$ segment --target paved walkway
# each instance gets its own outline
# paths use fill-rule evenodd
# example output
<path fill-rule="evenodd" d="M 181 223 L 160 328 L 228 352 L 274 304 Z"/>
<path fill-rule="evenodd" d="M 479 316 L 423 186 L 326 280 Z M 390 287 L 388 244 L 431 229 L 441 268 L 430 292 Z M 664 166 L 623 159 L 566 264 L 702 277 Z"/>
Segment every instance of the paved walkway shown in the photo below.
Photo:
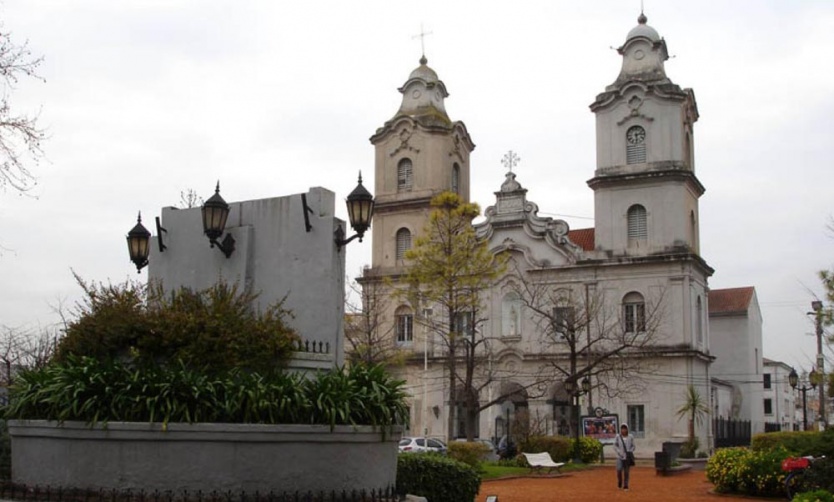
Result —
<path fill-rule="evenodd" d="M 639 465 L 631 469 L 630 491 L 622 491 L 617 489 L 616 472 L 613 466 L 602 466 L 554 477 L 534 477 L 484 481 L 476 501 L 483 502 L 488 495 L 498 495 L 499 502 L 548 502 L 559 501 L 576 502 L 583 501 L 604 502 L 625 500 L 638 501 L 681 502 L 752 500 L 744 497 L 730 497 L 711 493 L 713 485 L 707 481 L 704 471 L 692 470 L 669 476 L 658 476 L 654 468 Z"/>

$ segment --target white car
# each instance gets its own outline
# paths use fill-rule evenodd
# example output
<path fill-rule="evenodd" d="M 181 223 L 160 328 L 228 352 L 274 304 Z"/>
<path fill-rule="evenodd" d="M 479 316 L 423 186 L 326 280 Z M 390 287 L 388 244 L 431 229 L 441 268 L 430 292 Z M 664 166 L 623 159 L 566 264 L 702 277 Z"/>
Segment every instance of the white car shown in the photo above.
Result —
<path fill-rule="evenodd" d="M 447 447 L 441 440 L 433 438 L 415 437 L 404 437 L 399 441 L 398 449 L 400 453 L 419 452 L 436 452 L 445 455 L 447 452 Z"/>

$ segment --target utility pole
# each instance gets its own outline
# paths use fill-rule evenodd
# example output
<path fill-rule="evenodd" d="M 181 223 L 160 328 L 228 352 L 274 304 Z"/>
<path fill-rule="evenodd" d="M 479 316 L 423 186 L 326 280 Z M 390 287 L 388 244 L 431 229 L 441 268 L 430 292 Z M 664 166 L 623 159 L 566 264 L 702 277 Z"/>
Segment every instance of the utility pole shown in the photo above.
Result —
<path fill-rule="evenodd" d="M 823 306 L 821 301 L 812 301 L 812 308 L 813 312 L 808 313 L 815 315 L 815 327 L 817 342 L 817 366 L 819 373 L 819 405 L 820 421 L 823 428 L 827 428 L 826 405 L 826 399 L 824 386 L 825 382 L 825 375 L 824 364 L 823 347 L 822 343 L 823 333 L 822 319 L 823 313 Z"/>

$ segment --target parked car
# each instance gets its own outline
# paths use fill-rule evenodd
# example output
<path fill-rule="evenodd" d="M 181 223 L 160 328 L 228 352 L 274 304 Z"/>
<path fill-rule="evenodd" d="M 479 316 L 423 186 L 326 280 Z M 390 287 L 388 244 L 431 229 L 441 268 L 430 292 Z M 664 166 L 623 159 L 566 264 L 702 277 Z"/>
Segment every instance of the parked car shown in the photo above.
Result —
<path fill-rule="evenodd" d="M 400 453 L 419 452 L 436 452 L 445 455 L 447 452 L 447 447 L 443 441 L 435 438 L 413 437 L 403 437 L 399 443 L 398 449 Z"/>

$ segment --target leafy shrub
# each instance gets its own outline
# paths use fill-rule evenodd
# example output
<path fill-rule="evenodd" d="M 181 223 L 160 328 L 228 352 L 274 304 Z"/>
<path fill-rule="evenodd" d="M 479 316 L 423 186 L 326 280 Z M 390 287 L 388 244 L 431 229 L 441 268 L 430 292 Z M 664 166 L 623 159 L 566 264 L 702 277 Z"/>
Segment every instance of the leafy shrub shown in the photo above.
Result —
<path fill-rule="evenodd" d="M 707 462 L 706 467 L 706 471 L 707 479 L 714 485 L 717 492 L 726 493 L 741 492 L 742 480 L 745 476 L 747 458 L 751 455 L 751 450 L 744 448 L 722 448 L 717 450 Z"/>
<path fill-rule="evenodd" d="M 499 459 L 497 463 L 499 466 L 508 467 L 529 467 L 525 457 L 521 453 L 511 458 Z"/>
<path fill-rule="evenodd" d="M 794 455 L 801 456 L 813 454 L 819 455 L 820 436 L 820 432 L 810 431 L 784 431 L 782 432 L 776 432 L 756 434 L 752 439 L 751 448 L 755 451 L 771 449 L 781 446 Z"/>
<path fill-rule="evenodd" d="M 834 457 L 825 456 L 827 458 L 815 460 L 811 465 L 805 476 L 810 485 L 827 490 L 834 493 Z"/>
<path fill-rule="evenodd" d="M 716 491 L 727 493 L 738 493 L 757 496 L 780 496 L 784 494 L 785 473 L 781 469 L 781 462 L 790 454 L 782 446 L 768 450 L 755 451 L 745 448 L 721 448 L 708 460 L 706 468 L 707 479 L 715 486 Z"/>
<path fill-rule="evenodd" d="M 776 497 L 784 495 L 784 483 L 786 474 L 781 468 L 782 461 L 789 456 L 789 452 L 783 447 L 778 447 L 768 450 L 752 451 L 747 463 L 748 467 L 745 473 L 746 477 L 743 481 L 745 494 L 756 496 Z"/>
<path fill-rule="evenodd" d="M 452 502 L 473 501 L 477 495 L 481 482 L 481 477 L 476 468 L 450 458 L 434 455 L 414 454 L 398 455 L 397 476 L 397 492 L 402 495 L 411 494 L 425 497 L 432 502 Z"/>
<path fill-rule="evenodd" d="M 601 455 L 603 446 L 601 442 L 595 439 L 586 437 L 579 437 L 579 454 L 580 460 L 584 463 L 593 463 L 598 461 Z M 572 445 L 576 443 L 573 441 Z"/>
<path fill-rule="evenodd" d="M 479 442 L 463 442 L 457 441 L 451 442 L 448 446 L 448 456 L 453 459 L 471 466 L 478 468 L 480 464 L 486 457 L 489 454 L 490 450 L 487 446 Z"/>
<path fill-rule="evenodd" d="M 572 458 L 573 452 L 571 448 L 572 444 L 568 438 L 560 436 L 530 436 L 526 441 L 521 444 L 521 451 L 529 453 L 536 453 L 547 452 L 555 462 L 564 462 Z"/>
<path fill-rule="evenodd" d="M 834 494 L 826 490 L 816 490 L 814 491 L 806 492 L 798 494 L 793 497 L 793 502 L 834 502 Z"/>
<path fill-rule="evenodd" d="M 5 410 L 7 418 L 54 420 L 58 421 L 77 420 L 91 423 L 116 421 L 180 422 L 187 423 L 204 422 L 290 424 L 354 424 L 383 426 L 406 423 L 408 413 L 401 381 L 392 380 L 381 366 L 356 365 L 347 370 L 336 369 L 328 372 L 318 372 L 311 379 L 299 374 L 262 374 L 233 370 L 210 375 L 182 364 L 139 367 L 116 361 L 103 362 L 93 358 L 69 356 L 63 364 L 54 363 L 42 369 L 21 372 L 12 388 L 11 404 Z"/>
<path fill-rule="evenodd" d="M 682 445 L 680 450 L 679 457 L 687 459 L 695 458 L 698 452 L 699 444 L 699 439 L 695 436 L 691 441 L 689 440 L 685 441 Z"/>
<path fill-rule="evenodd" d="M 288 356 L 299 336 L 284 322 L 292 314 L 283 308 L 281 301 L 260 312 L 256 310 L 256 294 L 238 291 L 237 286 L 221 282 L 203 291 L 193 291 L 186 288 L 166 294 L 160 285 L 146 286 L 131 282 L 116 285 L 90 284 L 76 277 L 85 294 L 85 300 L 78 305 L 75 319 L 69 323 L 56 355 L 57 360 L 66 361 L 71 355 L 92 357 L 103 361 L 116 358 L 144 364 L 165 364 L 180 362 L 188 366 L 221 371 L 238 368 L 267 373 Z"/>

